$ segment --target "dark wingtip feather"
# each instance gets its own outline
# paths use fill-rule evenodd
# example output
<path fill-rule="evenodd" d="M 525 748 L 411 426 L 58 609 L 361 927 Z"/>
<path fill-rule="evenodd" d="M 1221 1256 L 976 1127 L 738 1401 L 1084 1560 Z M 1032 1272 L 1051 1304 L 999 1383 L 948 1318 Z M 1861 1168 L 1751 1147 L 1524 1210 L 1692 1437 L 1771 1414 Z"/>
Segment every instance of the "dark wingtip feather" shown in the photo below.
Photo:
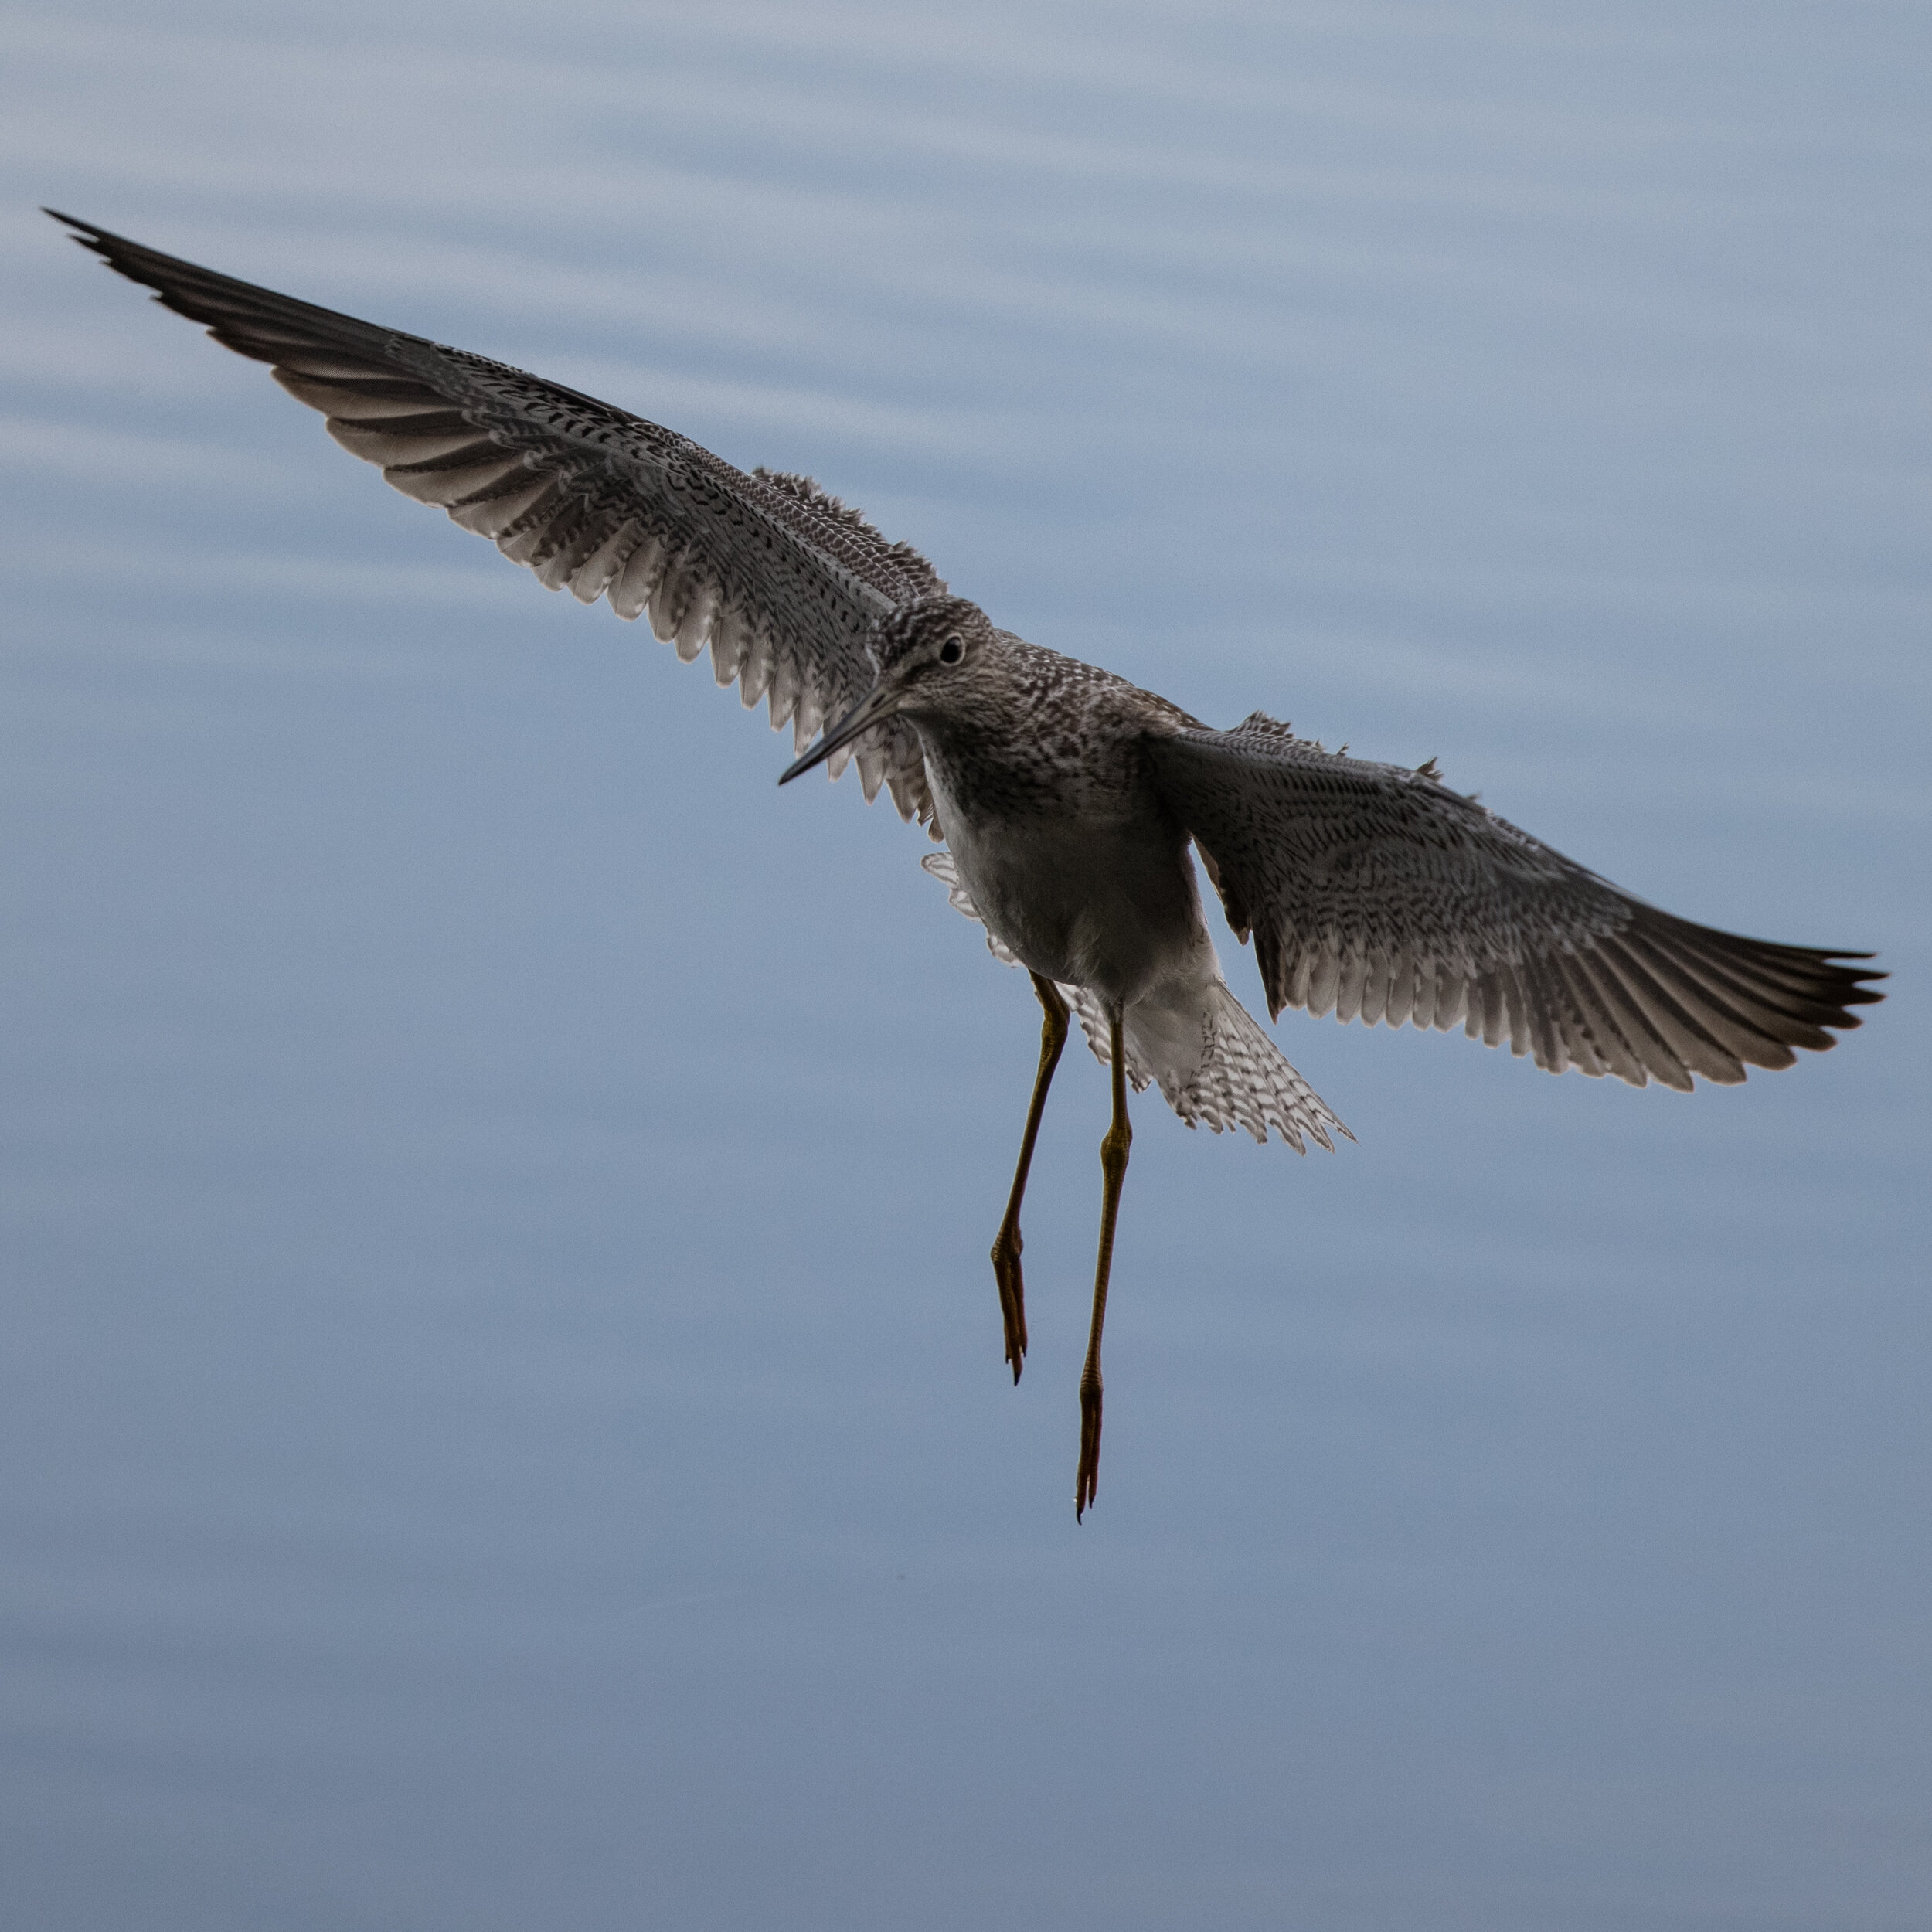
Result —
<path fill-rule="evenodd" d="M 95 253 L 113 266 L 119 266 L 114 260 L 114 250 L 117 246 L 130 250 L 139 246 L 107 230 L 45 206 L 41 211 L 73 231 L 68 238 L 79 246 Z"/>
<path fill-rule="evenodd" d="M 1673 951 L 1681 947 L 1689 955 L 1743 978 L 1753 998 L 1767 1007 L 1773 1017 L 1768 1026 L 1761 1019 L 1753 1023 L 1769 1037 L 1813 1051 L 1827 1050 L 1837 1043 L 1826 1028 L 1842 1032 L 1859 1028 L 1863 1021 L 1849 1008 L 1881 1002 L 1886 995 L 1866 983 L 1888 977 L 1884 971 L 1849 963 L 1875 957 L 1872 952 L 1794 946 L 1716 931 L 1645 906 L 1635 925 L 1655 933 Z"/>
<path fill-rule="evenodd" d="M 380 365 L 390 343 L 423 342 L 418 338 L 223 274 L 49 209 L 46 213 L 77 231 L 72 237 L 124 277 L 157 291 L 156 299 L 174 312 L 203 325 L 222 345 L 252 359 L 276 362 L 291 349 L 328 347 Z"/>

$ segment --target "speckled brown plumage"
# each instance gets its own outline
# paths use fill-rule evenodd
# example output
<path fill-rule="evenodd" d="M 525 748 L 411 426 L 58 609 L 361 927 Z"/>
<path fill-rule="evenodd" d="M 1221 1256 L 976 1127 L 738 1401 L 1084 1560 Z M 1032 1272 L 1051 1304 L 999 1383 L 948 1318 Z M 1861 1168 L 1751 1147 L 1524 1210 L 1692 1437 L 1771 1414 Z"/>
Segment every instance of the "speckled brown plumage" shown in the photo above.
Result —
<path fill-rule="evenodd" d="M 1230 924 L 1244 940 L 1252 930 L 1272 1013 L 1290 1004 L 1347 1020 L 1451 1029 L 1533 1056 L 1540 1066 L 1690 1089 L 1694 1073 L 1722 1084 L 1742 1081 L 1747 1066 L 1789 1066 L 1794 1048 L 1828 1049 L 1831 1029 L 1858 1026 L 1850 1008 L 1881 997 L 1864 983 L 1881 975 L 1843 962 L 1868 957 L 1743 938 L 1682 920 L 1635 899 L 1444 784 L 1431 765 L 1417 771 L 1329 753 L 1258 713 L 1230 732 L 1190 726 L 1153 741 L 1154 781 L 1213 861 Z"/>
<path fill-rule="evenodd" d="M 990 825 L 1165 813 L 1199 848 L 1237 935 L 1253 937 L 1270 1007 L 1465 1031 L 1549 1067 L 1689 1087 L 1693 1075 L 1734 1083 L 1750 1064 L 1777 1068 L 1858 1022 L 1850 1008 L 1878 998 L 1856 954 L 1747 940 L 1689 923 L 1637 900 L 1440 783 L 1439 775 L 1330 754 L 1260 713 L 1223 733 L 1110 674 L 1000 633 L 999 685 L 990 693 L 960 685 L 951 706 L 886 718 L 833 753 L 833 774 L 855 757 L 868 798 L 885 782 L 904 816 L 934 821 L 935 773 Z M 440 507 L 546 583 L 650 621 L 686 660 L 709 648 L 716 678 L 792 729 L 800 750 L 939 626 L 986 621 L 920 557 L 804 477 L 734 467 L 674 430 L 505 364 L 252 286 L 63 216 L 83 243 L 236 352 L 268 362 L 284 389 L 325 414 L 330 434 L 407 495 Z"/>
<path fill-rule="evenodd" d="M 877 619 L 945 586 L 911 546 L 888 542 L 859 514 L 804 477 L 737 468 L 680 434 L 589 396 L 477 355 L 366 322 L 208 270 L 63 216 L 83 243 L 236 352 L 269 363 L 284 389 L 325 416 L 330 434 L 406 495 L 439 507 L 554 588 L 590 603 L 602 595 L 630 619 L 648 612 L 654 631 L 689 662 L 709 646 L 719 684 L 738 683 L 746 706 L 766 700 L 774 728 L 791 723 L 798 748 L 864 692 L 873 675 L 866 645 Z M 869 800 L 884 781 L 905 817 L 930 816 L 918 747 L 910 731 L 888 728 L 853 748 Z"/>
<path fill-rule="evenodd" d="M 1029 969 L 1044 1014 L 1042 1055 L 1009 1207 L 992 1253 L 1015 1379 L 1026 1347 L 1019 1217 L 1035 1134 L 1071 1011 L 1114 1075 L 1094 1311 L 1084 1372 L 1077 1510 L 1094 1499 L 1101 1434 L 1100 1351 L 1117 1209 L 1131 1141 L 1126 1090 L 1154 1082 L 1185 1122 L 1330 1147 L 1345 1128 L 1228 989 L 1206 921 L 1189 849 L 1198 851 L 1237 937 L 1253 941 L 1270 1008 L 1464 1031 L 1548 1067 L 1689 1089 L 1826 1047 L 1877 995 L 1862 954 L 1776 944 L 1702 928 L 1644 904 L 1444 784 L 1432 762 L 1415 770 L 1332 754 L 1260 713 L 1223 732 L 1115 676 L 1002 631 L 919 556 L 804 477 L 735 468 L 672 430 L 505 365 L 236 281 L 77 222 L 81 242 L 325 414 L 331 435 L 409 495 L 438 506 L 553 587 L 641 615 L 688 661 L 709 647 L 716 678 L 793 728 L 797 748 L 825 733 L 784 776 L 855 759 L 869 800 L 881 786 L 950 848 L 927 861 L 961 911 L 985 923 L 995 955 Z"/>

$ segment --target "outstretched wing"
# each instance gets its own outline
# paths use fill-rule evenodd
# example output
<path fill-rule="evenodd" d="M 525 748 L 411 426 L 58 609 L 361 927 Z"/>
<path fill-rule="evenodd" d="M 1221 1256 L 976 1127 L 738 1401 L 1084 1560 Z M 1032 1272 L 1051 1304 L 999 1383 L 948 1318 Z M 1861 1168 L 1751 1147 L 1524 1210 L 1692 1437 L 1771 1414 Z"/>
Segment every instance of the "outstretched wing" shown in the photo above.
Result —
<path fill-rule="evenodd" d="M 1836 962 L 1870 955 L 1781 945 L 1721 933 L 1680 920 L 1638 901 L 1446 786 L 1433 774 L 1332 755 L 1258 713 L 1231 732 L 1185 728 L 1147 741 L 1158 787 L 1203 852 L 1237 935 L 1253 935 L 1272 1014 L 1291 1004 L 1341 1019 L 1464 1029 L 1558 1073 L 1571 1066 L 1643 1086 L 1650 1077 L 1688 1091 L 1695 1073 L 1726 1084 L 1743 1080 L 1746 1066 L 1786 1066 L 1799 1046 L 1821 1050 L 1835 1043 L 1825 1029 L 1857 1026 L 1848 1008 L 1883 997 L 1862 983 L 1884 975 Z"/>
<path fill-rule="evenodd" d="M 237 352 L 268 363 L 285 389 L 325 415 L 329 433 L 352 453 L 380 465 L 391 485 L 495 542 L 505 555 L 587 603 L 603 595 L 627 619 L 648 611 L 653 630 L 689 662 L 709 644 L 719 683 L 737 682 L 747 708 L 766 698 L 774 729 L 790 721 L 798 750 L 862 696 L 875 677 L 865 643 L 877 618 L 946 586 L 910 546 L 888 543 L 863 518 L 805 478 L 760 471 L 747 475 L 683 436 L 587 396 L 478 355 L 370 324 L 206 270 L 65 216 L 56 216 L 112 267 Z M 867 799 L 886 781 L 903 816 L 930 818 L 932 807 L 917 736 L 902 722 L 862 736 L 853 747 Z M 852 753 L 842 750 L 828 762 L 836 777 Z"/>

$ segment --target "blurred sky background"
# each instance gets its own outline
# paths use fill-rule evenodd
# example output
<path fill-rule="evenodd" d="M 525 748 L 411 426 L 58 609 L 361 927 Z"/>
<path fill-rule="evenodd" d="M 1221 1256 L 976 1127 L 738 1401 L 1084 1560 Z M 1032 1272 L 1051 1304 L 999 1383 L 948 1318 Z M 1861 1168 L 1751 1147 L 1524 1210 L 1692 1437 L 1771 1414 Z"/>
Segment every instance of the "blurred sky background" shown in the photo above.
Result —
<path fill-rule="evenodd" d="M 510 5 L 66 2 L 0 25 L 0 1865 L 10 1924 L 53 1932 L 513 1932 L 514 1928 L 1919 1929 L 1932 1920 L 1932 1304 L 1927 1287 L 1927 618 L 1932 618 L 1932 11 L 1921 5 Z M 1021 1388 L 1002 1363 L 987 1255 L 1038 1038 L 1020 977 L 918 870 L 923 842 L 851 782 L 779 791 L 776 739 L 641 626 L 546 594 L 328 442 L 316 417 L 63 240 L 43 201 L 226 271 L 539 370 L 669 423 L 742 464 L 808 470 L 1034 641 L 1109 665 L 1220 724 L 1257 707 L 1449 780 L 1630 889 L 1691 917 L 1797 943 L 1874 947 L 1895 975 L 1862 1032 L 1742 1087 L 1689 1098 L 1558 1079 L 1458 1037 L 1342 1028 L 1290 1013 L 1277 1030 L 1360 1140 L 1336 1155 L 1189 1134 L 1149 1096 L 1138 1112 L 1110 1323 L 1106 1458 L 1097 1509 L 1076 1529 L 1076 1384 L 1098 1202 L 1105 1083 L 1071 1049 L 1047 1117 L 1026 1223 L 1032 1350 Z"/>

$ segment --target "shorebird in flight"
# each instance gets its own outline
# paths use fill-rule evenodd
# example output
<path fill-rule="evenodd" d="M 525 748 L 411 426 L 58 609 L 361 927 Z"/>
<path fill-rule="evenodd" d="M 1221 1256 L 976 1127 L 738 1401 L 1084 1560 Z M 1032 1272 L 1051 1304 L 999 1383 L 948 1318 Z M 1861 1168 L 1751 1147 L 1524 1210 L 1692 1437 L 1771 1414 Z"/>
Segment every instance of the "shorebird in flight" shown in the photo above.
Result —
<path fill-rule="evenodd" d="M 1772 944 L 1699 927 L 1639 901 L 1447 786 L 1431 762 L 1414 770 L 1331 753 L 1261 713 L 1219 731 L 1150 692 L 1002 631 L 917 555 L 804 476 L 738 469 L 677 433 L 539 376 L 224 277 L 62 215 L 82 243 L 324 414 L 330 435 L 402 491 L 490 540 L 547 587 L 640 616 L 687 662 L 709 648 L 716 679 L 793 730 L 798 757 L 781 784 L 824 763 L 834 778 L 853 764 L 869 801 L 881 789 L 947 848 L 924 860 L 1002 960 L 1026 970 L 1043 1012 L 1041 1049 L 1010 1196 L 991 1253 L 1014 1379 L 1027 1349 L 1019 1213 L 1046 1093 L 1074 1015 L 1112 1080 L 1098 1254 L 1081 1400 L 1077 1515 L 1096 1495 L 1102 1414 L 1100 1347 L 1118 1204 L 1131 1139 L 1126 1092 L 1154 1083 L 1184 1121 L 1328 1146 L 1345 1128 L 1230 992 L 1209 934 L 1190 847 L 1242 943 L 1252 937 L 1270 1009 L 1466 1032 L 1546 1068 L 1675 1087 L 1743 1081 L 1748 1066 L 1781 1069 L 1860 1021 L 1849 1009 L 1879 999 L 1864 954 Z"/>

